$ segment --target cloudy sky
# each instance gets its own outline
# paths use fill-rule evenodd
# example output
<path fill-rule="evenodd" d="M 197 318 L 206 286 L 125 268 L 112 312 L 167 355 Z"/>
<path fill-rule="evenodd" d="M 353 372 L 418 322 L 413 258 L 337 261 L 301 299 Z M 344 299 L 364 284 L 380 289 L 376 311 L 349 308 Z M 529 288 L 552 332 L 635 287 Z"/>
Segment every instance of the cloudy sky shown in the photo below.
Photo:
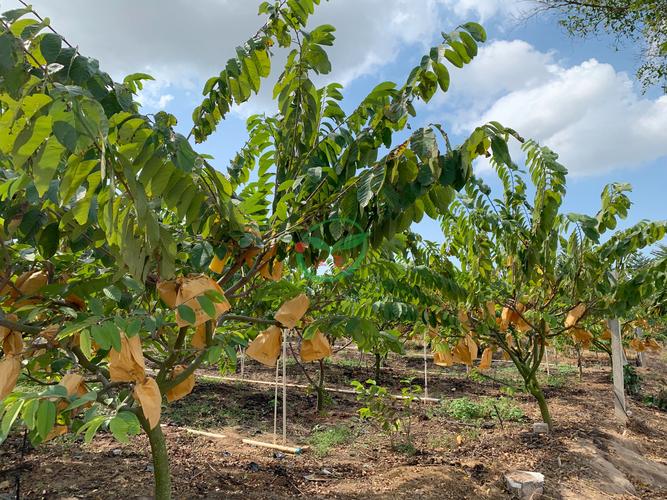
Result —
<path fill-rule="evenodd" d="M 476 125 L 494 119 L 554 149 L 570 172 L 566 209 L 593 214 L 599 206 L 599 192 L 607 182 L 618 181 L 632 183 L 634 207 L 628 223 L 644 218 L 667 218 L 663 191 L 667 183 L 667 97 L 654 89 L 644 94 L 633 77 L 638 61 L 638 50 L 630 45 L 615 51 L 612 41 L 603 37 L 590 40 L 570 39 L 550 16 L 529 16 L 524 13 L 530 6 L 530 0 L 331 0 L 320 5 L 310 26 L 326 23 L 336 26 L 337 43 L 330 51 L 334 72 L 326 78 L 346 84 L 345 107 L 350 109 L 377 83 L 387 80 L 402 82 L 427 48 L 439 42 L 440 34 L 469 19 L 484 23 L 490 38 L 473 63 L 462 70 L 453 69 L 451 91 L 418 110 L 424 123 L 440 122 L 459 140 Z M 189 131 L 191 110 L 199 101 L 204 80 L 218 72 L 235 48 L 262 24 L 256 14 L 259 0 L 31 0 L 36 10 L 51 19 L 52 25 L 83 53 L 101 60 L 101 67 L 118 79 L 131 72 L 148 72 L 156 78 L 140 97 L 147 113 L 162 109 L 177 115 L 181 129 Z M 268 91 L 232 113 L 214 137 L 197 149 L 214 155 L 216 166 L 222 170 L 244 140 L 244 120 L 249 114 L 273 109 Z M 439 239 L 437 224 L 426 222 L 419 225 L 426 238 Z M 16 7 L 16 0 L 0 0 L 3 10 Z M 479 174 L 491 179 L 483 164 L 478 166 Z"/>

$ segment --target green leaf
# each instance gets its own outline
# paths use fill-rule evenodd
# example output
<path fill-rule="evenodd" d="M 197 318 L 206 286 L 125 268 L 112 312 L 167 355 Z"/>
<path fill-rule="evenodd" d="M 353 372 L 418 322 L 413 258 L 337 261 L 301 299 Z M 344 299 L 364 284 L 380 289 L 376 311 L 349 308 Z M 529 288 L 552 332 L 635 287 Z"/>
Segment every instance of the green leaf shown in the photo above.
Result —
<path fill-rule="evenodd" d="M 105 334 L 114 350 L 120 352 L 122 348 L 121 336 L 118 328 L 113 321 L 106 321 L 102 326 L 104 330 Z"/>
<path fill-rule="evenodd" d="M 443 92 L 447 92 L 450 84 L 450 76 L 446 66 L 438 62 L 433 62 L 432 65 L 435 73 L 437 77 L 439 86 Z"/>
<path fill-rule="evenodd" d="M 36 427 L 38 435 L 43 439 L 45 439 L 53 428 L 56 417 L 56 406 L 52 401 L 46 400 L 42 400 L 37 411 L 37 423 Z"/>
<path fill-rule="evenodd" d="M 41 152 L 37 160 L 33 164 L 34 183 L 39 195 L 43 196 L 49 188 L 50 183 L 53 178 L 60 161 L 65 148 L 62 144 L 52 137 L 48 139 L 42 147 Z"/>
<path fill-rule="evenodd" d="M 226 302 L 226 298 L 225 298 L 224 294 L 216 290 L 207 290 L 205 293 L 206 296 L 214 302 L 217 303 L 222 303 Z"/>
<path fill-rule="evenodd" d="M 35 428 L 36 422 L 36 416 L 39 405 L 39 399 L 31 399 L 25 402 L 22 414 L 22 419 L 27 428 L 31 430 Z"/>
<path fill-rule="evenodd" d="M 194 310 L 188 306 L 180 304 L 177 309 L 179 314 L 182 319 L 191 324 L 194 324 L 196 320 L 196 316 Z"/>
<path fill-rule="evenodd" d="M 0 444 L 4 441 L 8 435 L 11 428 L 19 414 L 24 402 L 23 400 L 17 400 L 5 408 L 5 412 L 1 423 L 0 424 Z"/>
<path fill-rule="evenodd" d="M 486 41 L 487 37 L 486 31 L 480 24 L 473 22 L 467 22 L 461 26 L 468 31 L 475 41 L 482 43 Z"/>
<path fill-rule="evenodd" d="M 101 325 L 91 325 L 90 330 L 93 340 L 99 345 L 101 349 L 105 350 L 109 350 L 111 347 L 111 339 L 108 337 L 107 332 Z"/>
<path fill-rule="evenodd" d="M 86 358 L 91 359 L 93 354 L 92 351 L 91 335 L 89 330 L 83 330 L 80 334 L 79 340 L 80 344 L 80 348 Z"/>
<path fill-rule="evenodd" d="M 104 288 L 103 291 L 104 295 L 106 296 L 110 299 L 116 302 L 120 302 L 122 297 L 122 293 L 120 289 L 116 286 L 115 285 L 111 285 L 109 286 Z"/>
<path fill-rule="evenodd" d="M 38 249 L 43 259 L 50 259 L 57 251 L 59 244 L 60 237 L 59 224 L 57 221 L 48 225 L 42 230 L 38 243 Z"/>
<path fill-rule="evenodd" d="M 463 66 L 463 62 L 460 57 L 459 54 L 454 51 L 450 49 L 446 49 L 444 53 L 445 58 L 458 68 L 462 68 Z"/>
<path fill-rule="evenodd" d="M 129 441 L 128 436 L 128 425 L 124 419 L 117 416 L 110 420 L 109 425 L 109 429 L 116 440 L 126 445 Z"/>
<path fill-rule="evenodd" d="M 214 318 L 216 317 L 216 311 L 215 306 L 209 298 L 204 295 L 201 295 L 196 298 L 203 310 L 209 317 Z"/>
<path fill-rule="evenodd" d="M 88 445 L 92 440 L 95 434 L 99 428 L 105 421 L 107 417 L 101 416 L 97 416 L 82 426 L 77 433 L 77 435 L 84 431 L 85 431 L 84 441 Z"/>
<path fill-rule="evenodd" d="M 62 39 L 59 35 L 52 33 L 46 33 L 43 37 L 40 43 L 40 50 L 43 56 L 47 63 L 54 63 L 57 59 L 60 54 L 62 45 Z"/>
<path fill-rule="evenodd" d="M 504 164 L 510 167 L 512 166 L 512 162 L 507 143 L 501 138 L 497 136 L 493 136 L 491 140 L 491 147 L 494 159 L 500 164 Z"/>
<path fill-rule="evenodd" d="M 84 405 L 88 403 L 96 401 L 98 395 L 96 391 L 91 391 L 79 397 L 73 397 L 72 402 L 62 411 L 69 411 Z"/>

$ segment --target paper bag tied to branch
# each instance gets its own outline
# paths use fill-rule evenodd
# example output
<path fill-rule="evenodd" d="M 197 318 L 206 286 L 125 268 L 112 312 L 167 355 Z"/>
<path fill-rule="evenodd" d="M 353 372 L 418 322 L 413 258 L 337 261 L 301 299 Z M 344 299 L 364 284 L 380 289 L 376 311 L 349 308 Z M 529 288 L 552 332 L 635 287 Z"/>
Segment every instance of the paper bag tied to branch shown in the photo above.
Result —
<path fill-rule="evenodd" d="M 192 372 L 185 380 L 168 390 L 166 394 L 167 400 L 170 402 L 181 399 L 189 394 L 193 390 L 195 383 L 195 376 Z M 185 367 L 181 365 L 177 365 L 172 372 L 171 379 L 173 379 L 180 375 L 185 369 Z"/>
<path fill-rule="evenodd" d="M 488 346 L 483 352 L 481 357 L 480 362 L 478 369 L 482 371 L 486 370 L 490 368 L 492 363 L 494 349 Z"/>
<path fill-rule="evenodd" d="M 318 330 L 315 334 L 312 339 L 303 340 L 301 347 L 300 354 L 301 360 L 304 362 L 309 362 L 322 359 L 331 356 L 332 350 L 327 338 Z"/>
<path fill-rule="evenodd" d="M 586 304 L 580 303 L 568 312 L 567 316 L 565 320 L 565 327 L 571 327 L 575 325 L 581 318 L 584 314 L 586 310 Z"/>
<path fill-rule="evenodd" d="M 448 349 L 447 351 L 435 351 L 433 354 L 433 362 L 438 366 L 448 367 L 453 365 L 454 361 L 451 354 Z"/>
<path fill-rule="evenodd" d="M 212 319 L 215 320 L 222 314 L 230 309 L 230 304 L 225 300 L 222 302 L 213 302 L 215 313 L 215 317 L 209 316 L 203 309 L 196 297 L 204 296 L 208 291 L 213 291 L 217 292 L 224 297 L 223 291 L 216 281 L 208 276 L 202 275 L 190 277 L 159 283 L 157 287 L 160 296 L 167 306 L 171 308 L 175 308 L 181 305 L 185 305 L 193 310 L 195 314 L 195 322 L 191 323 L 182 318 L 177 310 L 176 318 L 178 327 L 193 326 L 198 326 Z"/>
<path fill-rule="evenodd" d="M 294 328 L 306 312 L 309 306 L 309 298 L 303 293 L 284 303 L 276 313 L 275 315 L 275 319 L 287 328 Z"/>
<path fill-rule="evenodd" d="M 196 329 L 191 339 L 191 344 L 192 348 L 199 350 L 205 349 L 207 345 L 206 342 L 206 324 L 200 324 Z"/>
<path fill-rule="evenodd" d="M 157 382 L 152 378 L 148 377 L 142 382 L 135 385 L 133 396 L 139 403 L 142 409 L 144 416 L 148 422 L 151 429 L 155 428 L 159 424 L 161 413 L 161 394 Z"/>
<path fill-rule="evenodd" d="M 119 352 L 112 348 L 109 352 L 109 369 L 111 381 L 116 382 L 140 382 L 144 380 L 145 376 L 145 363 L 140 339 L 138 335 L 129 338 L 121 331 L 121 351 Z"/>
<path fill-rule="evenodd" d="M 21 360 L 19 356 L 13 355 L 7 355 L 0 360 L 0 401 L 1 401 L 12 392 L 16 385 L 21 369 Z"/>
<path fill-rule="evenodd" d="M 281 329 L 275 326 L 271 326 L 256 337 L 248 346 L 245 353 L 251 358 L 267 366 L 274 367 L 280 354 L 282 336 Z"/>
<path fill-rule="evenodd" d="M 15 331 L 11 331 L 8 329 L 0 326 L 0 341 L 5 355 L 20 355 L 23 350 L 23 346 L 22 333 Z"/>

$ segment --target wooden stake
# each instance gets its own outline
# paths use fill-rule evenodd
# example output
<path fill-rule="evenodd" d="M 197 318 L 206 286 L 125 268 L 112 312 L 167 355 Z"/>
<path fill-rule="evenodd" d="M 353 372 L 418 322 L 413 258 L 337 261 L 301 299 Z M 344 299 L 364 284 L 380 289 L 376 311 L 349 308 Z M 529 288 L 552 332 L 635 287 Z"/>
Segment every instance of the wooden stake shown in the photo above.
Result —
<path fill-rule="evenodd" d="M 293 447 L 271 443 L 269 443 L 247 439 L 242 439 L 243 443 L 255 446 L 264 447 L 274 449 L 285 452 L 295 454 L 300 454 L 310 448 L 309 446 L 297 447 Z"/>
<path fill-rule="evenodd" d="M 612 335 L 611 343 L 612 351 L 612 363 L 613 383 L 614 405 L 615 415 L 620 422 L 625 425 L 627 422 L 627 410 L 624 391 L 623 364 L 623 350 L 621 338 L 621 331 L 619 319 L 611 319 L 607 322 Z"/>
<path fill-rule="evenodd" d="M 222 439 L 226 438 L 226 436 L 222 434 L 213 433 L 205 431 L 197 430 L 195 429 L 185 428 L 186 432 L 193 434 L 195 434 L 209 437 L 218 439 Z"/>

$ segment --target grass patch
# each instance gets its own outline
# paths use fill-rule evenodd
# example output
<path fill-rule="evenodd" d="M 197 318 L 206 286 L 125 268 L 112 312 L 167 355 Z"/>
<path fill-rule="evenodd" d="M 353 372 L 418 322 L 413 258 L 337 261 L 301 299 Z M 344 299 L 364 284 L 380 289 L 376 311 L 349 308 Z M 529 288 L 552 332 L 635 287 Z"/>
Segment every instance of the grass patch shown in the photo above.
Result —
<path fill-rule="evenodd" d="M 494 398 L 483 398 L 477 401 L 465 397 L 440 402 L 439 406 L 435 407 L 433 411 L 434 416 L 446 416 L 458 420 L 468 422 L 475 422 L 479 420 L 490 420 L 497 419 L 499 414 L 502 421 L 521 421 L 524 417 L 524 413 L 522 409 L 513 402 L 511 398 L 506 397 Z"/>
<path fill-rule="evenodd" d="M 335 426 L 325 429 L 317 429 L 312 432 L 309 438 L 308 442 L 316 456 L 320 458 L 327 456 L 331 452 L 332 448 L 346 444 L 353 438 L 353 434 L 350 429 L 342 425 Z"/>

